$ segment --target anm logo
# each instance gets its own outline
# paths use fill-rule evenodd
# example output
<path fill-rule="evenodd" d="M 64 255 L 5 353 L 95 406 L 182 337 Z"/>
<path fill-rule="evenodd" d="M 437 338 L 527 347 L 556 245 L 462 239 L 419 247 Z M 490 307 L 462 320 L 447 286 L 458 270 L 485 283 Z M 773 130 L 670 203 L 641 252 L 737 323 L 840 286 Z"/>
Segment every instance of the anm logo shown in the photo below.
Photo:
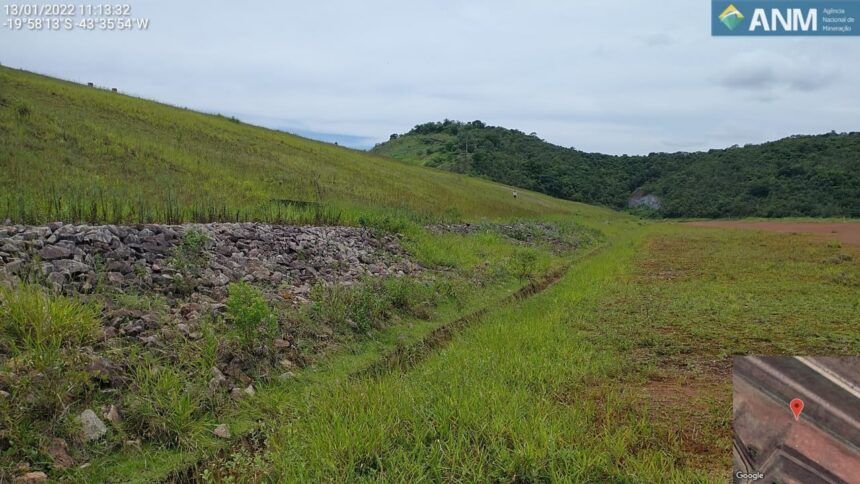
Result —
<path fill-rule="evenodd" d="M 734 30 L 737 26 L 741 24 L 745 18 L 744 16 L 734 5 L 730 4 L 719 16 L 719 20 L 730 30 Z"/>

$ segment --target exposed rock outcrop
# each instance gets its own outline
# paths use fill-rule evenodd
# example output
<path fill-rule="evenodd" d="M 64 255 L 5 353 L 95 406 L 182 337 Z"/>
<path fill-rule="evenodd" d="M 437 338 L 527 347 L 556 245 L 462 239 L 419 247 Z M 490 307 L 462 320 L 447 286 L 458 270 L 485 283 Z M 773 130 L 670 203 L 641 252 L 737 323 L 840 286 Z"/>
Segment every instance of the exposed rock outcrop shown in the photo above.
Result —
<path fill-rule="evenodd" d="M 662 204 L 660 198 L 653 194 L 645 193 L 642 189 L 638 189 L 632 193 L 628 200 L 627 206 L 631 208 L 640 207 L 646 207 L 655 210 L 659 210 Z"/>

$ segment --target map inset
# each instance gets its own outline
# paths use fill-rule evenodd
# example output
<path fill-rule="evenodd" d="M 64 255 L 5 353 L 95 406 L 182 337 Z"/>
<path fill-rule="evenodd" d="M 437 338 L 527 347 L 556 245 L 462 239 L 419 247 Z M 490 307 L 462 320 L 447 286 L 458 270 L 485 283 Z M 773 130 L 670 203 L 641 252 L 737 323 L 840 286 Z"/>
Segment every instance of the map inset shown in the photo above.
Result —
<path fill-rule="evenodd" d="M 860 357 L 734 357 L 733 378 L 733 474 L 735 482 L 800 483 L 860 483 Z"/>

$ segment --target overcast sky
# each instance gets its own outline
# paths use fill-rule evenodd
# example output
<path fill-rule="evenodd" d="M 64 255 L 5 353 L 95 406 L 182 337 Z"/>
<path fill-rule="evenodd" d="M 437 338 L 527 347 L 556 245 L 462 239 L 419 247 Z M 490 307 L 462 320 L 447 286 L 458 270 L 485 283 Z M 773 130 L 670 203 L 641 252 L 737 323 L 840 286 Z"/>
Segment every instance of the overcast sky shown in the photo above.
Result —
<path fill-rule="evenodd" d="M 614 154 L 703 149 L 770 140 L 793 134 L 860 130 L 860 37 L 828 38 L 711 38 L 709 0 L 630 1 L 431 1 L 232 1 L 123 0 L 132 5 L 132 16 L 149 18 L 150 29 L 140 32 L 29 32 L 0 30 L 0 63 L 63 78 L 117 88 L 123 92 L 204 111 L 234 115 L 244 121 L 364 148 L 420 123 L 443 119 L 476 120 L 530 132 L 559 145 Z"/>

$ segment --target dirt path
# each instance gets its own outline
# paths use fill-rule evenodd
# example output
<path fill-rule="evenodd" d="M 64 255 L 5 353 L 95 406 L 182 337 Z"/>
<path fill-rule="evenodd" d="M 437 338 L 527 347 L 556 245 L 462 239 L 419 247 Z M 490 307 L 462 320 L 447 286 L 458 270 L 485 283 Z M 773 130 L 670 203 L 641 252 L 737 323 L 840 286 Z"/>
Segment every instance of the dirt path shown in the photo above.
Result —
<path fill-rule="evenodd" d="M 684 224 L 693 226 L 706 227 L 750 229 L 787 233 L 806 233 L 821 234 L 825 238 L 838 240 L 844 244 L 860 245 L 860 222 L 832 223 L 802 222 L 782 222 L 778 221 L 770 222 L 715 221 L 705 221 L 701 222 L 689 222 Z"/>

